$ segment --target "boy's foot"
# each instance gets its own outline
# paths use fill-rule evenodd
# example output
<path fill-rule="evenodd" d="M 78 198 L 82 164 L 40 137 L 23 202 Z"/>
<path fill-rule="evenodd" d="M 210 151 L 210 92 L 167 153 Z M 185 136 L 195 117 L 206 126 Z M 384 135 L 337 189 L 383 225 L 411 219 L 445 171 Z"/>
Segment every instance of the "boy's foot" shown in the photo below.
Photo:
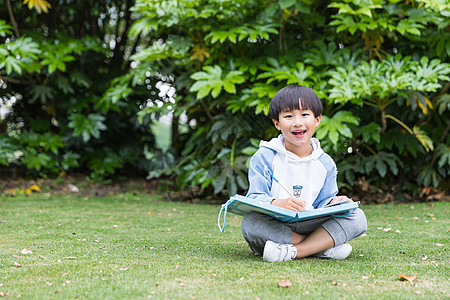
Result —
<path fill-rule="evenodd" d="M 293 260 L 296 256 L 297 252 L 297 249 L 291 244 L 281 244 L 275 243 L 272 241 L 268 240 L 265 244 L 265 245 L 263 253 L 263 260 L 268 262 L 285 261 Z"/>
<path fill-rule="evenodd" d="M 348 244 L 343 244 L 338 246 L 330 248 L 324 251 L 318 253 L 314 255 L 313 256 L 321 258 L 328 258 L 340 260 L 345 259 L 350 254 L 352 250 L 352 246 Z"/>

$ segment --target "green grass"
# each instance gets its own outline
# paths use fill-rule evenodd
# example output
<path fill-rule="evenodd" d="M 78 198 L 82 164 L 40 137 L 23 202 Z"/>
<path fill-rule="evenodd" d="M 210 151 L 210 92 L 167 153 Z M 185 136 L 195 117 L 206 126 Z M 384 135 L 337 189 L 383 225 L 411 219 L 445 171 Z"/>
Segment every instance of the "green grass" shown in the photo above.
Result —
<path fill-rule="evenodd" d="M 68 196 L 34 196 L 3 197 L 0 201 L 0 292 L 8 293 L 9 298 L 40 299 L 182 299 L 297 299 L 304 297 L 311 299 L 409 299 L 413 298 L 444 299 L 450 297 L 448 260 L 450 203 L 428 203 L 401 205 L 361 205 L 368 218 L 368 234 L 352 241 L 353 251 L 347 260 L 339 261 L 313 258 L 281 263 L 265 263 L 251 252 L 240 234 L 240 216 L 228 215 L 226 232 L 220 233 L 217 227 L 218 205 L 192 204 L 160 201 L 157 196 L 127 195 L 86 199 Z M 398 280 L 398 274 L 410 275 L 419 274 L 413 283 Z M 282 288 L 277 284 L 286 278 L 292 282 L 292 287 Z M 33 254 L 21 254 L 26 247 Z M 16 261 L 22 267 L 14 267 Z M 381 229 L 393 228 L 387 232 Z"/>

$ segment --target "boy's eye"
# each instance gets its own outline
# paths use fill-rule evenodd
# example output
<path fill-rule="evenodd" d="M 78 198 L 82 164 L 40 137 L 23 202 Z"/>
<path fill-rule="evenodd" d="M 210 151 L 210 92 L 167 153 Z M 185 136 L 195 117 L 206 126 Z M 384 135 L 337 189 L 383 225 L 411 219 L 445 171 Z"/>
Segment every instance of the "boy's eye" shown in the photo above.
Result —
<path fill-rule="evenodd" d="M 286 118 L 289 118 L 293 116 L 289 114 L 287 114 L 283 116 Z"/>

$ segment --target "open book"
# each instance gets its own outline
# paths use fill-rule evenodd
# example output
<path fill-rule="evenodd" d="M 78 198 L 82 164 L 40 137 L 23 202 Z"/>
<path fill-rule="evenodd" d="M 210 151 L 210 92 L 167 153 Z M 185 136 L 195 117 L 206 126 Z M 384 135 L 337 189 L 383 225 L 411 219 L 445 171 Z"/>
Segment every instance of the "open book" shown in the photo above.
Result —
<path fill-rule="evenodd" d="M 348 216 L 352 210 L 358 208 L 360 202 L 346 202 L 334 205 L 311 210 L 309 210 L 298 212 L 279 207 L 266 202 L 256 200 L 239 195 L 235 195 L 229 199 L 226 203 L 222 205 L 218 218 L 218 227 L 221 232 L 225 231 L 226 221 L 226 214 L 229 212 L 243 216 L 253 211 L 269 215 L 282 222 L 290 223 L 300 221 L 331 215 L 338 217 Z M 223 224 L 221 227 L 221 219 L 223 213 Z"/>

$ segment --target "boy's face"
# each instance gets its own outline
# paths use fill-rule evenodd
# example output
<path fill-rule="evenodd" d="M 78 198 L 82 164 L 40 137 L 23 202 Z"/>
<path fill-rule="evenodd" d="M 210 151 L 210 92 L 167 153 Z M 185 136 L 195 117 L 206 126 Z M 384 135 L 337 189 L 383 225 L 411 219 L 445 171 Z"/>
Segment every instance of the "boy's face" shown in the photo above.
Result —
<path fill-rule="evenodd" d="M 298 110 L 284 111 L 279 114 L 279 121 L 274 119 L 273 122 L 275 126 L 284 136 L 286 149 L 296 154 L 302 158 L 311 154 L 310 141 L 314 133 L 316 127 L 320 124 L 321 116 L 315 117 L 313 111 L 300 109 Z"/>

